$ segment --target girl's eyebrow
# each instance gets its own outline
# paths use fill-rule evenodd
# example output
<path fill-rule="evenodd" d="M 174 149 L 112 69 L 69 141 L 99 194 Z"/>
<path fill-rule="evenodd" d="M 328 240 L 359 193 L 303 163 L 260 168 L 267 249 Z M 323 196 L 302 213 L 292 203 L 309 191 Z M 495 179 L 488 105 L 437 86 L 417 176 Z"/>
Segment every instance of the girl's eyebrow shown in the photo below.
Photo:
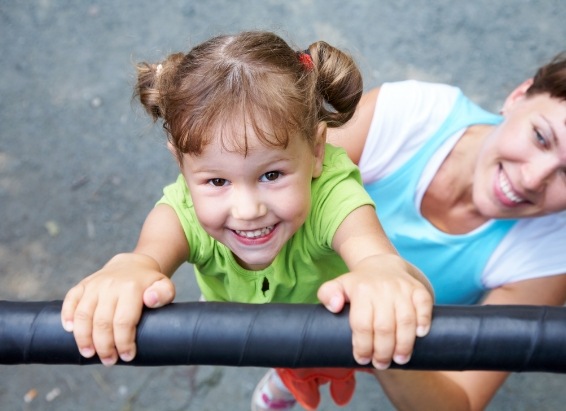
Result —
<path fill-rule="evenodd" d="M 258 163 L 266 164 L 266 165 L 271 163 L 283 161 L 287 161 L 292 160 L 293 156 L 292 154 L 285 150 L 274 148 L 268 148 L 267 150 L 263 150 L 262 155 L 262 159 Z M 254 155 L 254 149 L 250 149 L 250 154 Z M 253 160 L 256 161 L 258 160 Z"/>
<path fill-rule="evenodd" d="M 190 172 L 194 174 L 201 173 L 216 173 L 224 171 L 220 166 L 219 168 L 217 163 L 213 164 L 209 162 L 206 163 L 208 164 L 199 164 L 197 165 L 193 163 L 187 166 L 190 168 Z"/>
<path fill-rule="evenodd" d="M 258 167 L 267 168 L 271 165 L 292 160 L 292 155 L 283 150 L 269 150 L 269 154 L 265 154 L 261 160 L 254 159 L 248 161 L 254 161 Z M 191 173 L 195 174 L 200 173 L 208 173 L 212 174 L 217 173 L 226 172 L 226 169 L 223 167 L 218 167 L 218 163 L 211 164 L 209 161 L 207 164 L 203 164 L 195 165 L 193 162 L 191 169 Z M 230 164 L 223 161 L 222 164 L 223 165 Z"/>

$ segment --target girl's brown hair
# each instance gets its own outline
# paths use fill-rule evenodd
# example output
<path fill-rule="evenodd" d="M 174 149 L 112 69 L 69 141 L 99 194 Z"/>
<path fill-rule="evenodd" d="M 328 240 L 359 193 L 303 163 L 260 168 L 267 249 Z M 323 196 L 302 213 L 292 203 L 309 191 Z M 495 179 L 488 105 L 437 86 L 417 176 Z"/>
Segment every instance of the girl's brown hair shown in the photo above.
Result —
<path fill-rule="evenodd" d="M 262 143 L 274 147 L 286 147 L 292 135 L 301 134 L 313 148 L 318 122 L 326 122 L 329 127 L 339 127 L 351 118 L 363 92 L 362 75 L 350 56 L 322 41 L 311 44 L 307 51 L 294 51 L 281 37 L 269 32 L 244 32 L 236 35 L 224 35 L 213 38 L 195 47 L 187 55 L 180 53 L 172 54 L 159 64 L 141 63 L 137 65 L 138 80 L 135 91 L 145 109 L 156 122 L 160 117 L 180 160 L 184 152 L 199 156 L 206 144 L 219 137 L 224 147 L 247 153 L 248 148 L 245 127 L 251 127 Z M 237 135 L 234 131 L 243 129 L 244 135 Z"/>

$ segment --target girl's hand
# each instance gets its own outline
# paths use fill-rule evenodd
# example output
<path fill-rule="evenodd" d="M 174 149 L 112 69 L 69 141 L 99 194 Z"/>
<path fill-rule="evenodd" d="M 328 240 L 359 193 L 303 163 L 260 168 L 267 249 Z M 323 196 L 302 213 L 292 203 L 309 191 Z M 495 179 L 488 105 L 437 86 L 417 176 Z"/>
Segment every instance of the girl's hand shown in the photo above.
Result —
<path fill-rule="evenodd" d="M 422 337 L 429 332 L 432 317 L 433 297 L 426 285 L 427 281 L 417 269 L 395 254 L 383 254 L 366 258 L 358 263 L 352 271 L 322 285 L 318 292 L 318 299 L 333 313 L 341 310 L 346 302 L 350 302 L 350 323 L 352 331 L 354 357 L 358 363 L 364 365 L 372 361 L 375 368 L 380 369 L 388 368 L 392 360 L 399 364 L 406 364 L 410 360 L 416 336 Z"/>
<path fill-rule="evenodd" d="M 88 359 L 97 353 L 104 365 L 111 365 L 117 362 L 118 356 L 124 361 L 131 361 L 136 355 L 135 339 L 137 326 L 144 306 L 155 308 L 172 302 L 175 295 L 175 288 L 171 280 L 161 272 L 158 263 L 152 258 L 146 255 L 130 253 L 131 254 L 120 254 L 111 259 L 102 269 L 83 280 L 68 292 L 63 302 L 61 316 L 64 329 L 73 333 L 80 353 Z"/>

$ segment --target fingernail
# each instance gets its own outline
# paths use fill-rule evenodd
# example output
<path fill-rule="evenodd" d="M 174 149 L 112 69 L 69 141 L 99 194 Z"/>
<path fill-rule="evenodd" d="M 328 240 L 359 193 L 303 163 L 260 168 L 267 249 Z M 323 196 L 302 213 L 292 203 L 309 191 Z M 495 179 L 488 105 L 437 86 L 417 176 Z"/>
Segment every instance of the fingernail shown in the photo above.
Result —
<path fill-rule="evenodd" d="M 117 360 L 113 357 L 106 357 L 104 358 L 100 358 L 100 360 L 103 365 L 108 367 L 114 365 L 116 361 Z"/>
<path fill-rule="evenodd" d="M 95 353 L 94 349 L 91 347 L 82 347 L 84 348 L 79 348 L 79 351 L 82 356 L 86 358 L 88 358 L 92 357 Z"/>
<path fill-rule="evenodd" d="M 371 358 L 365 357 L 361 357 L 356 360 L 358 364 L 362 365 L 366 365 L 370 363 L 371 362 Z"/>
<path fill-rule="evenodd" d="M 385 370 L 389 368 L 390 364 L 390 362 L 374 362 L 373 364 L 376 369 L 381 370 Z"/>
<path fill-rule="evenodd" d="M 418 326 L 416 330 L 416 335 L 419 337 L 423 337 L 427 335 L 429 330 L 429 327 L 423 326 Z"/>
<path fill-rule="evenodd" d="M 73 322 L 71 321 L 67 321 L 63 323 L 63 326 L 64 330 L 68 332 L 72 332 L 73 330 Z"/>
<path fill-rule="evenodd" d="M 394 358 L 395 363 L 402 365 L 408 363 L 411 357 L 406 355 L 395 355 Z"/>
<path fill-rule="evenodd" d="M 156 292 L 154 291 L 150 291 L 148 294 L 148 306 L 152 308 L 157 308 L 158 306 L 158 296 Z"/>
<path fill-rule="evenodd" d="M 120 359 L 125 362 L 129 362 L 132 361 L 134 357 L 132 353 L 130 352 L 120 353 Z"/>
<path fill-rule="evenodd" d="M 335 296 L 332 297 L 329 303 L 329 310 L 333 312 L 337 312 L 340 302 L 340 297 L 335 295 Z"/>

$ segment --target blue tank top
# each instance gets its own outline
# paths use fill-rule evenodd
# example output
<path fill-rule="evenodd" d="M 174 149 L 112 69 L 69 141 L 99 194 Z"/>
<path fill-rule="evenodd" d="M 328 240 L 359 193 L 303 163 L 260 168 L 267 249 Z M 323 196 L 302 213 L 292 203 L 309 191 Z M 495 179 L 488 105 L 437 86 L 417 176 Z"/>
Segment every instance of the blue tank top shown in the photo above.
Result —
<path fill-rule="evenodd" d="M 501 122 L 501 117 L 483 110 L 460 93 L 451 112 L 441 127 L 423 146 L 416 154 L 397 170 L 381 180 L 365 185 L 366 189 L 376 203 L 378 215 L 387 235 L 403 257 L 421 269 L 431 282 L 435 292 L 435 304 L 473 304 L 478 302 L 486 290 L 481 281 L 481 276 L 489 258 L 516 220 L 492 220 L 472 232 L 461 235 L 452 235 L 440 231 L 420 214 L 420 204 L 415 207 L 415 197 L 418 183 L 423 171 L 431 158 L 445 141 L 459 131 L 475 124 L 497 124 Z"/>

